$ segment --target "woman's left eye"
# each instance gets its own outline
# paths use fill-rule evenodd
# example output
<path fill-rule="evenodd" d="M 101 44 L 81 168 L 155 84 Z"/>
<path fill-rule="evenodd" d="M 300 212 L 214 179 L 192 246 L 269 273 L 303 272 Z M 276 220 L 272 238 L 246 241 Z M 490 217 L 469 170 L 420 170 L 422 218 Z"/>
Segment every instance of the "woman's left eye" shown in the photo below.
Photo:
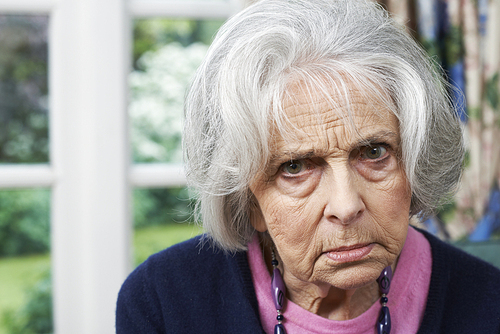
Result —
<path fill-rule="evenodd" d="M 378 145 L 380 146 L 374 146 L 368 147 L 363 151 L 362 156 L 362 157 L 370 160 L 374 160 L 378 159 L 382 157 L 387 153 L 387 149 L 383 146 Z"/>
<path fill-rule="evenodd" d="M 286 173 L 294 175 L 299 173 L 304 170 L 305 166 L 305 163 L 299 160 L 295 161 L 290 161 L 282 165 L 283 171 L 287 172 Z"/>

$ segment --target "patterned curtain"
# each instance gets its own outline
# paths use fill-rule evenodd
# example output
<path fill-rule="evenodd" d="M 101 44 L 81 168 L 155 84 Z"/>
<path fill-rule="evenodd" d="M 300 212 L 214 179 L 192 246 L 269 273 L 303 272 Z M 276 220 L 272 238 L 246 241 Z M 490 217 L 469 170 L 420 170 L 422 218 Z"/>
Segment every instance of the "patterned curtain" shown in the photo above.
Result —
<path fill-rule="evenodd" d="M 492 237 L 500 237 L 500 193 L 499 189 L 500 173 L 500 92 L 499 80 L 500 60 L 500 0 L 385 0 L 380 2 L 391 12 L 398 21 L 406 25 L 408 29 L 421 43 L 431 56 L 435 57 L 447 73 L 447 77 L 453 89 L 451 93 L 466 131 L 466 139 L 468 147 L 465 170 L 461 186 L 452 205 L 444 207 L 436 217 L 424 222 L 428 229 L 446 239 L 456 240 L 464 238 L 476 241 L 486 240 Z"/>

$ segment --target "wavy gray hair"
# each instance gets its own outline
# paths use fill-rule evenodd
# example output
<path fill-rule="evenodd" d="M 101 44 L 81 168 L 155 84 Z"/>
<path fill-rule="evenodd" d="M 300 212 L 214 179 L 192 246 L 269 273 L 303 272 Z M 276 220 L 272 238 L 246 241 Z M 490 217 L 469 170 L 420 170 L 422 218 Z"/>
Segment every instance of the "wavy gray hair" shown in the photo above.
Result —
<path fill-rule="evenodd" d="M 429 59 L 413 39 L 376 3 L 369 1 L 337 0 L 262 0 L 231 18 L 219 31 L 194 79 L 186 98 L 185 111 L 184 148 L 188 182 L 198 193 L 197 214 L 210 238 L 226 251 L 243 250 L 255 231 L 250 222 L 250 214 L 255 203 L 248 185 L 266 165 L 269 159 L 270 128 L 277 127 L 281 133 L 286 133 L 286 118 L 282 109 L 282 102 L 293 82 L 304 81 L 311 91 L 330 92 L 333 86 L 340 93 L 349 84 L 353 83 L 362 90 L 381 95 L 381 88 L 390 98 L 389 104 L 399 120 L 403 163 L 412 192 L 411 215 L 426 215 L 432 212 L 455 190 L 461 174 L 464 151 L 462 128 L 447 94 L 447 87 L 439 71 L 439 66 Z"/>

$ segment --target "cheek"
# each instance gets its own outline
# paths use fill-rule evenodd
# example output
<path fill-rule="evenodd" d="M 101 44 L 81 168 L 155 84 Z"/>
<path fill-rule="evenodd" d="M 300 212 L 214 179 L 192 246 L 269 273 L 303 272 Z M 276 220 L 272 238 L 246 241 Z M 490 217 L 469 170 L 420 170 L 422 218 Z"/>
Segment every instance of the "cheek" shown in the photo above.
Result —
<path fill-rule="evenodd" d="M 269 233 L 274 242 L 277 252 L 286 271 L 293 273 L 294 276 L 305 280 L 312 274 L 314 259 L 317 255 L 322 243 L 317 237 L 317 228 L 321 215 L 317 214 L 317 208 L 313 208 L 310 202 L 306 204 L 295 201 L 288 203 L 285 201 L 278 204 L 279 209 L 269 210 L 265 217 Z"/>
<path fill-rule="evenodd" d="M 262 206 L 263 217 L 272 236 L 277 238 L 292 239 L 299 239 L 308 230 L 312 229 L 314 224 L 311 224 L 311 219 L 315 213 L 315 209 L 310 201 L 282 196 L 275 196 L 275 200 L 269 202 Z M 298 241 L 296 240 L 288 240 L 291 241 Z"/>
<path fill-rule="evenodd" d="M 404 175 L 399 175 L 390 182 L 379 185 L 368 194 L 367 197 L 369 212 L 376 224 L 379 230 L 379 236 L 381 240 L 386 246 L 389 252 L 398 254 L 405 242 L 409 221 L 409 211 L 411 200 L 411 194 L 407 185 Z"/>
<path fill-rule="evenodd" d="M 315 245 L 314 239 L 316 235 L 317 222 L 321 219 L 320 209 L 314 204 L 318 202 L 302 199 L 297 199 L 282 195 L 271 196 L 269 197 L 274 199 L 266 202 L 265 198 L 261 198 L 261 205 L 263 217 L 268 231 L 271 237 L 274 241 L 278 252 L 283 258 L 289 261 L 296 257 L 301 259 L 305 257 L 305 253 L 310 251 L 311 245 Z"/>
<path fill-rule="evenodd" d="M 399 216 L 405 218 L 406 220 L 409 218 L 409 214 L 411 201 L 411 192 L 409 186 L 406 181 L 405 175 L 399 175 L 394 182 L 394 186 L 388 191 L 387 200 L 388 203 L 393 203 L 390 206 L 392 212 L 395 216 Z"/>
<path fill-rule="evenodd" d="M 318 185 L 321 178 L 321 168 L 311 167 L 308 171 L 299 177 L 284 177 L 279 174 L 275 180 L 266 186 L 255 189 L 253 192 L 261 210 L 261 221 L 271 233 L 271 235 L 279 236 L 301 234 L 312 227 L 309 221 L 311 217 L 316 216 L 320 208 L 316 207 L 315 202 L 310 200 L 312 194 Z"/>

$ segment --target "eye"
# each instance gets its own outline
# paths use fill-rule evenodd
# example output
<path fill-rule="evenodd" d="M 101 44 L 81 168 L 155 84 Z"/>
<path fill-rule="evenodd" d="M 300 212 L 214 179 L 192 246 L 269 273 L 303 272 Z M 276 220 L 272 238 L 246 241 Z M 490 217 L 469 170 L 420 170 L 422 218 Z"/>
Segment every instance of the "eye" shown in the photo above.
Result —
<path fill-rule="evenodd" d="M 290 161 L 284 164 L 283 167 L 283 171 L 289 174 L 297 174 L 301 172 L 305 168 L 305 164 L 301 161 L 299 160 L 297 161 Z"/>
<path fill-rule="evenodd" d="M 375 146 L 367 147 L 364 151 L 363 150 L 362 157 L 367 159 L 372 160 L 378 159 L 382 157 L 386 154 L 387 150 L 384 146 Z"/>

